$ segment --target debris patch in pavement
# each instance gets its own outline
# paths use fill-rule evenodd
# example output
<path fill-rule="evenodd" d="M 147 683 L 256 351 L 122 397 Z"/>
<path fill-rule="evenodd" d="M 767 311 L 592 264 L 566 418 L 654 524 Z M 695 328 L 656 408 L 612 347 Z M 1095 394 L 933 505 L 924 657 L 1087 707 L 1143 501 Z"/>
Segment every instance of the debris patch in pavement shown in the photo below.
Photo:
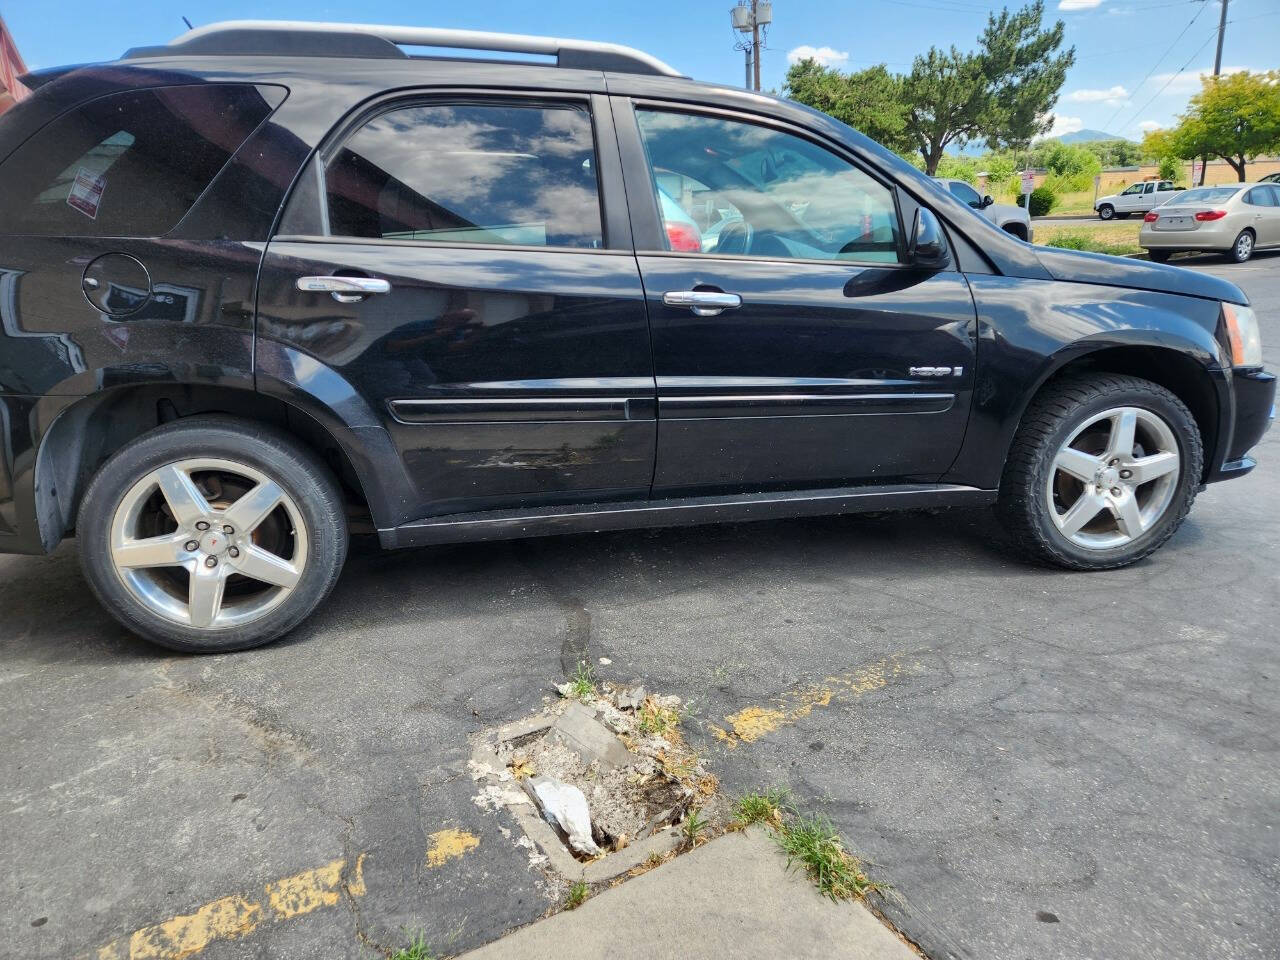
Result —
<path fill-rule="evenodd" d="M 700 811 L 716 802 L 718 783 L 684 741 L 679 729 L 681 702 L 678 697 L 654 695 L 639 687 L 627 688 L 593 681 L 562 684 L 559 701 L 550 701 L 540 714 L 484 735 L 477 745 L 469 768 L 480 785 L 474 801 L 485 810 L 506 809 L 524 829 L 528 843 L 542 852 L 537 859 L 568 879 L 598 882 L 625 874 L 647 861 L 658 862 L 688 841 L 682 826 L 691 815 L 706 823 L 709 814 Z"/>

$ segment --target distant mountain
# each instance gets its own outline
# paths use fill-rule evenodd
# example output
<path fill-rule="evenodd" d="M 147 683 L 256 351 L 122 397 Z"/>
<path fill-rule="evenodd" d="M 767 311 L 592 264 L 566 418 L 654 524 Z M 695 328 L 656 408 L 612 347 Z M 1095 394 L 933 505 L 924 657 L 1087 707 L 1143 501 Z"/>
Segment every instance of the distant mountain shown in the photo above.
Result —
<path fill-rule="evenodd" d="M 1126 138 L 1099 130 L 1086 128 L 1078 131 L 1047 139 L 1053 139 L 1066 144 L 1106 140 L 1126 140 Z"/>

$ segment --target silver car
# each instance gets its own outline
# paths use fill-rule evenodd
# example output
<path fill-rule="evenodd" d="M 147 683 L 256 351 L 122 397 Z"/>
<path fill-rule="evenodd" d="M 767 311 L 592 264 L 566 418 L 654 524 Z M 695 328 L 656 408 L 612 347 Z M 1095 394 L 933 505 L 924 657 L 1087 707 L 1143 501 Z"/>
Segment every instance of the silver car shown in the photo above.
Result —
<path fill-rule="evenodd" d="M 1269 183 L 1212 186 L 1196 188 L 1177 194 L 1145 215 L 1139 236 L 1139 244 L 1148 250 L 1151 260 L 1166 262 L 1173 253 L 1181 251 L 1221 251 L 1238 264 L 1249 260 L 1256 249 L 1280 248 L 1280 186 Z"/>

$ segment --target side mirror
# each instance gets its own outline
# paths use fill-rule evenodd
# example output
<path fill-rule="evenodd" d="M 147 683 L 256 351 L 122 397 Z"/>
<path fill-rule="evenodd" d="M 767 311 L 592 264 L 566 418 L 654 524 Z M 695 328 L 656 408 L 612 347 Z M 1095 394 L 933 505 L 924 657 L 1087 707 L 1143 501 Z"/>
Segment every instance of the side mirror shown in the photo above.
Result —
<path fill-rule="evenodd" d="M 927 269 L 941 269 L 949 264 L 948 247 L 942 227 L 934 214 L 925 207 L 917 207 L 908 247 L 908 260 L 914 266 Z"/>
<path fill-rule="evenodd" d="M 981 202 L 979 209 L 984 209 L 994 204 L 992 196 L 988 194 L 983 196 Z"/>

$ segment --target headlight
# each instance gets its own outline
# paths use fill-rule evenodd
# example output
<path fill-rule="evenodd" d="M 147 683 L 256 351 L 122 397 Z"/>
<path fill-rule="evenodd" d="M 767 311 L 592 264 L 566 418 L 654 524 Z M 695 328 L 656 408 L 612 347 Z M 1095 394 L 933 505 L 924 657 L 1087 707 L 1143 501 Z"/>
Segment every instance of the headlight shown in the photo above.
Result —
<path fill-rule="evenodd" d="M 1222 307 L 1224 320 L 1230 346 L 1232 363 L 1235 367 L 1254 367 L 1261 366 L 1263 362 L 1260 332 L 1255 312 L 1251 308 L 1223 302 Z"/>

